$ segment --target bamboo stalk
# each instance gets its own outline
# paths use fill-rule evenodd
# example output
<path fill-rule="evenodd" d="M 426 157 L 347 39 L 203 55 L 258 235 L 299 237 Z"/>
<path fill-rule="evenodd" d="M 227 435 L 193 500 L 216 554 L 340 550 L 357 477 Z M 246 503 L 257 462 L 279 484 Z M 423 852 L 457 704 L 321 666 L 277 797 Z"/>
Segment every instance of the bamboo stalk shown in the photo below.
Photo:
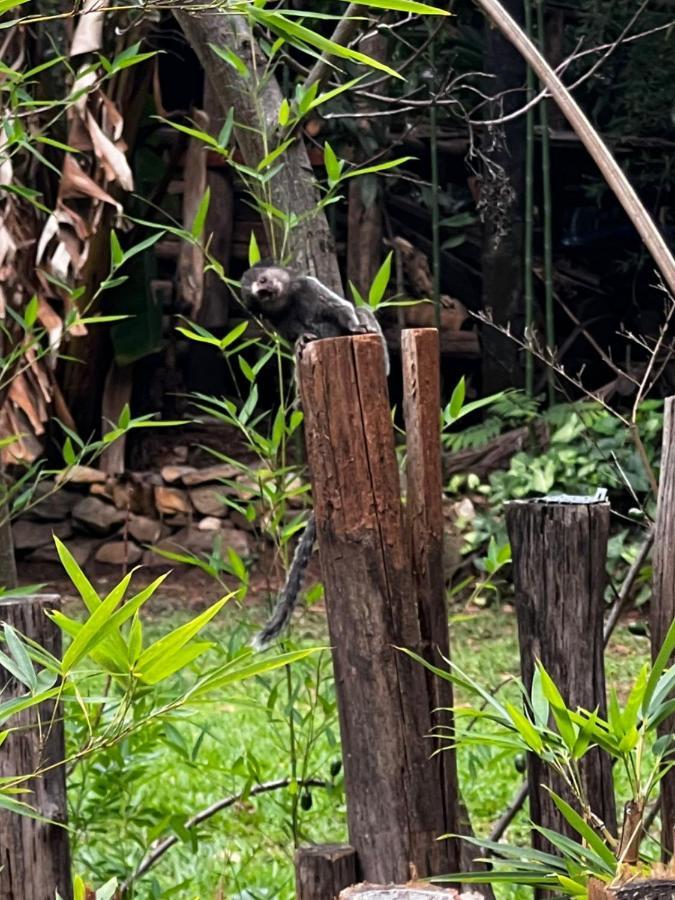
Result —
<path fill-rule="evenodd" d="M 524 225 L 525 229 L 524 238 L 524 288 L 526 340 L 528 340 L 534 325 L 534 288 L 533 265 L 534 175 L 534 108 L 529 108 L 526 117 L 525 195 Z M 534 393 L 534 355 L 526 349 L 525 370 L 525 386 L 527 396 L 531 398 Z M 532 37 L 532 19 L 531 0 L 525 0 L 524 4 L 525 26 L 528 37 Z M 534 72 L 528 64 L 527 71 L 527 101 L 531 100 L 534 94 Z"/>
<path fill-rule="evenodd" d="M 555 346 L 555 339 L 552 238 L 552 204 L 548 107 L 548 101 L 543 100 L 539 105 L 541 133 L 542 184 L 543 208 L 543 250 L 545 301 L 545 332 L 548 351 L 553 355 Z M 540 47 L 543 53 L 545 47 L 544 0 L 537 0 L 537 28 Z M 548 399 L 549 405 L 553 405 L 555 393 L 555 381 L 553 368 L 549 366 L 547 370 Z"/>
<path fill-rule="evenodd" d="M 557 75 L 522 29 L 509 14 L 498 0 L 474 0 L 489 17 L 504 35 L 519 51 L 534 70 L 551 94 L 575 132 L 590 154 L 652 255 L 670 293 L 675 297 L 675 259 L 658 228 L 633 187 L 586 115 Z"/>

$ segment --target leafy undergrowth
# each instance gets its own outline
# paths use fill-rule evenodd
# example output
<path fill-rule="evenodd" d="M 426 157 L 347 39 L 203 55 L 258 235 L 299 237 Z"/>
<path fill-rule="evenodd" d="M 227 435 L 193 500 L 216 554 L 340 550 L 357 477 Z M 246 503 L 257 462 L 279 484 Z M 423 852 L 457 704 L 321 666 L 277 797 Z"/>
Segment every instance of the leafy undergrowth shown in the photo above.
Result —
<path fill-rule="evenodd" d="M 175 835 L 178 842 L 135 884 L 134 898 L 230 898 L 238 900 L 289 899 L 293 897 L 293 840 L 318 842 L 346 840 L 346 828 L 336 713 L 327 655 L 307 660 L 286 671 L 245 683 L 218 704 L 209 703 L 175 726 L 158 726 L 142 738 L 137 737 L 75 769 L 70 778 L 71 822 L 75 830 L 75 869 L 97 886 L 114 874 L 122 881 L 137 866 L 153 843 Z M 486 610 L 452 619 L 453 656 L 460 666 L 487 686 L 516 695 L 509 679 L 519 671 L 514 615 L 504 611 Z M 512 755 L 480 748 L 459 751 L 460 780 L 476 831 L 485 836 L 510 802 L 524 777 Z M 608 681 L 622 693 L 648 654 L 648 642 L 620 628 L 609 652 Z M 211 653 L 221 659 L 234 653 L 251 632 L 240 609 L 228 606 L 207 636 L 218 645 Z M 245 796 L 192 830 L 185 830 L 186 819 L 224 797 L 238 795 L 254 785 L 287 778 L 290 786 L 254 797 Z M 529 839 L 525 810 L 517 816 L 507 835 L 512 842 L 525 842 Z M 151 627 L 163 632 L 186 617 L 175 611 L 163 614 Z M 309 615 L 313 640 L 325 640 L 322 615 Z M 530 895 L 507 886 L 497 897 L 519 899 Z M 71 746 L 82 737 L 82 723 L 70 723 Z M 304 778 L 326 784 L 304 790 L 296 782 Z"/>

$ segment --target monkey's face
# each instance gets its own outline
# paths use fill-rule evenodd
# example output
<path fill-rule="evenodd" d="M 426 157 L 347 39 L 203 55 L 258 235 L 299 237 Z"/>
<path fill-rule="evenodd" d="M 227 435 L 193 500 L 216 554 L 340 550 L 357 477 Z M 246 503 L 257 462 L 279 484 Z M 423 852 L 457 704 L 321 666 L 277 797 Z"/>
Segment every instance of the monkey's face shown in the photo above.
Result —
<path fill-rule="evenodd" d="M 242 294 L 245 301 L 252 310 L 256 310 L 265 315 L 273 315 L 284 311 L 288 305 L 290 293 L 291 279 L 290 273 L 281 267 L 269 266 L 254 266 L 245 273 L 241 280 Z"/>

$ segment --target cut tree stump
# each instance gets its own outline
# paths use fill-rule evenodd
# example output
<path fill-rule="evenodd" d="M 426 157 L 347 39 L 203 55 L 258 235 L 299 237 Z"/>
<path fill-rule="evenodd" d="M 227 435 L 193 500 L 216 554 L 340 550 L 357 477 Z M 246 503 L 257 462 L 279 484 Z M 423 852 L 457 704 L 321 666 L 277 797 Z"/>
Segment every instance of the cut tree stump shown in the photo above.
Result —
<path fill-rule="evenodd" d="M 591 711 L 598 708 L 601 716 L 606 715 L 605 678 L 603 656 L 603 627 L 605 570 L 610 510 L 608 502 L 555 502 L 542 499 L 528 501 L 515 501 L 507 504 L 506 519 L 512 550 L 522 678 L 527 692 L 531 688 L 536 659 L 540 660 L 560 691 L 565 702 L 574 709 L 579 706 Z M 610 832 L 617 835 L 616 815 L 610 759 L 596 747 L 579 762 L 581 779 L 592 809 L 604 822 Z M 530 814 L 533 821 L 552 830 L 576 837 L 542 785 L 547 785 L 575 805 L 565 786 L 531 753 L 528 759 Z M 549 843 L 535 832 L 533 840 L 536 847 L 552 850 Z"/>
<path fill-rule="evenodd" d="M 652 657 L 656 658 L 675 616 L 675 445 L 675 397 L 666 398 L 662 444 L 662 452 L 653 555 L 653 591 L 651 603 L 651 629 Z M 675 828 L 675 772 L 671 768 L 660 782 L 661 820 L 661 844 L 664 849 L 664 858 L 669 858 L 673 851 L 673 832 Z M 670 717 L 660 726 L 659 735 L 671 733 L 675 730 L 675 717 Z"/>
<path fill-rule="evenodd" d="M 64 899 L 72 896 L 69 843 L 66 825 L 67 812 L 65 770 L 63 766 L 57 766 L 39 777 L 30 779 L 22 785 L 30 792 L 17 797 L 33 806 L 41 816 L 51 821 L 41 821 L 0 809 L 0 900 L 50 900 L 56 896 L 56 890 Z M 63 760 L 65 756 L 63 723 L 59 708 L 55 709 L 54 701 L 50 701 L 18 713 L 9 719 L 9 726 L 18 729 L 9 734 L 0 753 L 0 778 L 27 775 Z M 37 642 L 59 658 L 61 654 L 61 633 L 45 614 L 46 609 L 60 609 L 60 598 L 55 595 L 35 595 L 15 600 L 0 601 L 0 620 Z M 0 666 L 0 690 L 3 702 L 24 695 L 28 689 Z"/>
<path fill-rule="evenodd" d="M 357 866 L 356 851 L 349 844 L 328 844 L 299 848 L 295 853 L 296 900 L 335 900 L 342 889 L 355 883 L 357 879 Z"/>
<path fill-rule="evenodd" d="M 400 501 L 400 489 L 382 347 L 377 335 L 314 341 L 305 347 L 298 364 L 307 450 L 312 485 L 335 676 L 345 776 L 349 838 L 358 855 L 360 876 L 376 883 L 406 882 L 413 867 L 420 876 L 455 872 L 456 842 L 437 839 L 452 830 L 448 785 L 440 782 L 438 761 L 429 759 L 433 746 L 427 737 L 433 725 L 434 700 L 423 667 L 395 648 L 404 647 L 422 654 L 427 646 L 412 593 L 409 554 Z"/>

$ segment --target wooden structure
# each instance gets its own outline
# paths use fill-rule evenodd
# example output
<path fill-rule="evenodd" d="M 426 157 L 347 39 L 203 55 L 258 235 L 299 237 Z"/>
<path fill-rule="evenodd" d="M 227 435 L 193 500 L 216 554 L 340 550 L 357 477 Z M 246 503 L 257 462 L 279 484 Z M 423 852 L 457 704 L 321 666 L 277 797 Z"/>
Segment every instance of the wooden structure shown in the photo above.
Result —
<path fill-rule="evenodd" d="M 304 847 L 297 849 L 295 857 L 296 889 L 296 900 L 322 900 L 337 897 L 341 890 L 357 882 L 357 860 L 354 848 L 346 844 L 335 844 Z"/>
<path fill-rule="evenodd" d="M 675 403 L 675 396 L 665 400 L 665 409 L 662 444 L 662 451 L 656 521 L 654 536 L 653 567 L 653 590 L 651 604 L 651 632 L 652 654 L 655 658 L 675 617 L 675 519 L 673 513 L 675 506 Z M 675 772 L 671 769 L 660 782 L 661 812 L 661 841 L 665 857 L 670 857 L 673 852 L 673 834 L 675 827 Z M 672 733 L 675 728 L 675 717 L 671 717 L 660 725 L 660 734 Z"/>
<path fill-rule="evenodd" d="M 60 765 L 25 783 L 26 795 L 17 797 L 29 803 L 47 822 L 0 809 L 0 900 L 52 899 L 58 894 L 65 899 L 72 897 L 68 832 L 65 826 L 67 814 L 65 768 Z M 40 770 L 65 758 L 63 721 L 53 700 L 18 713 L 10 720 L 10 727 L 19 729 L 8 736 L 0 752 L 0 778 L 22 775 Z M 0 619 L 60 658 L 61 650 L 61 632 L 45 615 L 45 609 L 60 608 L 60 598 L 55 595 L 36 595 L 13 600 L 0 601 Z M 3 702 L 26 693 L 26 687 L 0 666 L 0 690 Z"/>
<path fill-rule="evenodd" d="M 447 618 L 438 574 L 432 570 L 440 553 L 440 458 L 438 448 L 437 362 L 434 370 L 427 336 L 407 336 L 406 379 L 412 391 L 406 404 L 413 431 L 408 477 L 412 486 L 409 530 L 404 522 L 382 347 L 376 335 L 310 342 L 298 363 L 308 458 L 312 484 L 340 719 L 350 841 L 357 853 L 359 876 L 375 883 L 406 882 L 414 870 L 420 876 L 458 871 L 458 849 L 455 840 L 439 841 L 439 836 L 457 832 L 457 785 L 447 759 L 430 758 L 435 745 L 427 738 L 436 722 L 432 712 L 439 699 L 437 684 L 432 686 L 424 669 L 396 648 L 403 647 L 437 658 L 437 647 L 448 652 Z M 428 540 L 428 555 L 418 547 L 413 553 L 416 573 L 411 577 L 409 534 L 413 541 Z"/>
<path fill-rule="evenodd" d="M 512 550 L 522 676 L 526 690 L 531 687 L 536 659 L 540 659 L 568 704 L 605 713 L 606 706 L 603 652 L 603 626 L 605 571 L 610 509 L 606 502 L 558 502 L 542 500 L 512 502 L 507 505 L 506 521 Z M 597 748 L 586 755 L 579 764 L 583 786 L 592 808 L 612 833 L 617 834 L 610 759 Z M 530 813 L 533 822 L 558 832 L 573 834 L 542 785 L 547 785 L 573 803 L 565 787 L 538 758 L 530 755 L 528 766 Z M 536 833 L 533 839 L 536 846 L 543 847 L 547 842 Z"/>

